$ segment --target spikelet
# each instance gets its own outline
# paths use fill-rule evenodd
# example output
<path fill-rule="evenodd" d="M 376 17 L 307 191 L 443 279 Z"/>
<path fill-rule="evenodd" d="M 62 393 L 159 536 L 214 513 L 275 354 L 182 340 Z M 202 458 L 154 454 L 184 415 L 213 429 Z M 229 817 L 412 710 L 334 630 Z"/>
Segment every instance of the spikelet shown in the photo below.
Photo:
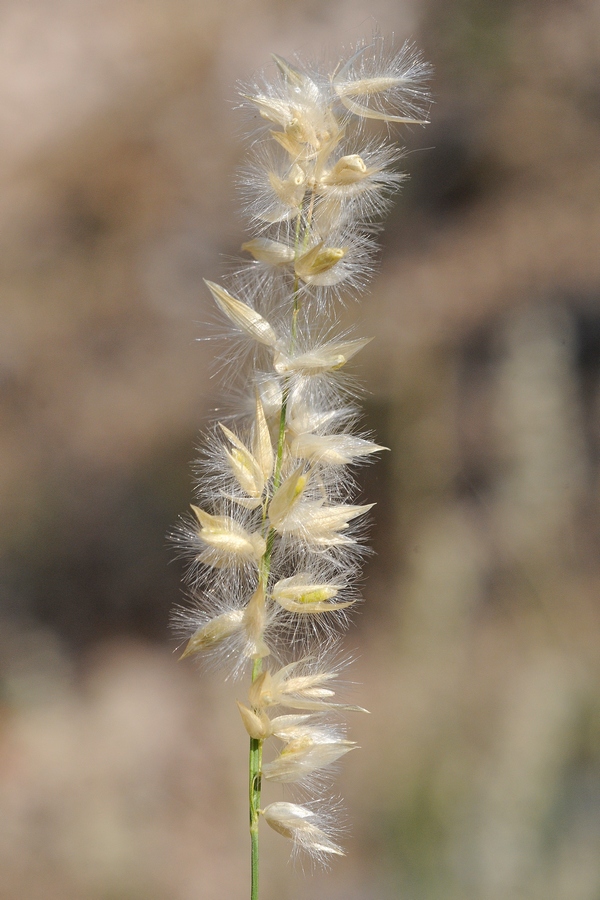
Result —
<path fill-rule="evenodd" d="M 224 284 L 205 282 L 230 341 L 229 363 L 243 399 L 239 414 L 214 424 L 201 455 L 196 501 L 176 536 L 187 560 L 191 606 L 176 611 L 176 625 L 185 640 L 183 656 L 199 655 L 221 663 L 229 676 L 252 670 L 248 699 L 238 703 L 242 724 L 250 738 L 250 811 L 253 867 L 252 898 L 256 900 L 259 817 L 319 863 L 344 853 L 335 838 L 337 809 L 321 796 L 324 775 L 355 746 L 338 720 L 348 711 L 364 711 L 337 697 L 336 641 L 359 597 L 356 586 L 363 546 L 365 517 L 372 505 L 357 502 L 353 468 L 385 449 L 357 429 L 356 391 L 348 374 L 353 359 L 370 341 L 336 329 L 335 299 L 360 294 L 370 277 L 378 222 L 403 178 L 396 168 L 402 153 L 389 138 L 364 137 L 364 121 L 424 125 L 429 101 L 426 86 L 429 69 L 408 43 L 397 52 L 380 37 L 361 44 L 329 72 L 314 72 L 274 55 L 275 75 L 242 89 L 241 96 L 255 132 L 252 152 L 240 178 L 244 207 L 253 232 L 241 247 L 244 259 Z M 315 801 L 304 805 L 276 801 L 261 809 L 261 782 L 310 785 L 319 793 Z M 262 762 L 263 743 L 280 742 L 268 761 Z"/>
<path fill-rule="evenodd" d="M 271 828 L 280 834 L 292 840 L 294 845 L 294 852 L 303 852 L 318 862 L 326 866 L 331 855 L 344 856 L 344 851 L 331 836 L 335 823 L 331 821 L 332 816 L 322 809 L 318 810 L 305 806 L 282 801 L 269 804 L 262 812 L 265 819 Z"/>

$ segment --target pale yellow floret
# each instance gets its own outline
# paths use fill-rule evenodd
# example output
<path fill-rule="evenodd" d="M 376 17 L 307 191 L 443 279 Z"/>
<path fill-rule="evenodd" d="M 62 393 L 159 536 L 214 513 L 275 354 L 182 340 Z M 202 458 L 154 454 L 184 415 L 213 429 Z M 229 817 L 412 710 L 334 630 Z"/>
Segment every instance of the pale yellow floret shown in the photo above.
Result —
<path fill-rule="evenodd" d="M 328 108 L 322 108 L 310 91 L 302 96 L 300 92 L 292 102 L 264 96 L 265 95 L 245 96 L 248 100 L 257 106 L 262 117 L 281 127 L 292 143 L 307 145 L 315 151 L 320 150 L 322 146 L 332 140 L 340 128 Z"/>
<path fill-rule="evenodd" d="M 222 614 L 212 619 L 196 631 L 189 640 L 180 659 L 183 659 L 195 653 L 214 647 L 243 628 L 244 610 L 233 610 Z"/>
<path fill-rule="evenodd" d="M 296 162 L 291 168 L 287 177 L 283 178 L 275 172 L 267 172 L 268 181 L 280 205 L 274 209 L 270 208 L 259 216 L 262 220 L 274 223 L 295 217 L 300 210 L 306 189 L 306 177 L 302 168 Z M 300 149 L 296 152 L 292 152 L 288 147 L 284 148 L 297 160 L 302 154 Z M 273 137 L 285 136 L 285 132 L 272 132 Z"/>
<path fill-rule="evenodd" d="M 305 824 L 306 820 L 314 817 L 314 813 L 307 809 L 298 805 L 283 801 L 279 801 L 271 804 L 262 811 L 263 816 L 270 826 L 278 833 L 289 838 L 293 838 L 295 832 Z"/>
<path fill-rule="evenodd" d="M 223 424 L 219 423 L 220 428 L 228 439 L 233 445 L 233 449 L 225 452 L 233 474 L 241 488 L 252 498 L 261 498 L 264 488 L 264 475 L 260 463 L 240 439 Z"/>
<path fill-rule="evenodd" d="M 250 96 L 248 95 L 241 95 L 245 98 L 257 106 L 262 117 L 284 128 L 293 120 L 293 111 L 290 103 L 286 101 L 268 97 L 263 95 Z"/>
<path fill-rule="evenodd" d="M 286 742 L 294 739 L 302 734 L 307 723 L 313 718 L 313 714 L 291 714 L 274 717 L 271 721 L 271 734 Z"/>
<path fill-rule="evenodd" d="M 281 351 L 276 349 L 274 353 L 274 368 L 279 375 L 294 372 L 310 375 L 339 369 L 373 339 L 367 338 L 344 342 L 332 342 L 316 348 L 311 351 L 291 357 Z"/>
<path fill-rule="evenodd" d="M 296 162 L 301 161 L 305 164 L 316 158 L 318 154 L 317 149 L 298 140 L 286 131 L 272 131 L 271 135 L 283 148 L 292 158 Z M 304 193 L 304 186 L 302 189 L 302 196 Z"/>
<path fill-rule="evenodd" d="M 337 595 L 342 585 L 312 582 L 307 574 L 299 574 L 288 578 L 280 580 L 274 585 L 271 595 L 276 602 L 289 612 L 304 614 L 313 614 L 342 609 L 352 605 L 353 601 L 338 602 L 334 603 L 328 602 Z"/>
<path fill-rule="evenodd" d="M 311 407 L 300 400 L 293 402 L 288 419 L 288 430 L 290 434 L 296 436 L 307 433 L 311 433 L 330 424 L 336 418 L 337 410 L 333 409 L 320 410 Z"/>
<path fill-rule="evenodd" d="M 257 462 L 265 481 L 269 479 L 272 473 L 274 464 L 274 454 L 268 425 L 261 397 L 257 390 L 256 395 L 255 419 L 253 449 L 254 453 L 254 457 Z"/>
<path fill-rule="evenodd" d="M 294 250 L 284 243 L 264 238 L 256 238 L 252 240 L 244 243 L 241 248 L 244 251 L 249 253 L 257 260 L 275 266 L 279 266 L 288 264 L 294 260 Z"/>
<path fill-rule="evenodd" d="M 296 600 L 301 603 L 311 603 L 334 598 L 341 589 L 341 585 L 311 581 L 309 574 L 301 573 L 280 580 L 273 586 L 272 593 L 273 598 L 277 600 L 283 598 Z"/>
<path fill-rule="evenodd" d="M 323 103 L 319 88 L 309 77 L 278 56 L 276 62 L 287 84 L 287 98 L 283 99 L 259 94 L 252 96 L 244 95 L 246 99 L 257 106 L 262 117 L 282 128 L 283 132 L 275 132 L 274 136 L 294 159 L 306 158 L 308 150 L 316 152 L 336 142 L 341 129 L 329 105 Z"/>
<path fill-rule="evenodd" d="M 191 507 L 199 523 L 200 527 L 198 534 L 201 541 L 208 546 L 209 551 L 200 557 L 201 561 L 214 566 L 226 565 L 232 557 L 258 562 L 264 554 L 266 549 L 266 543 L 263 537 L 258 533 L 249 533 L 229 516 L 214 516 L 193 505 Z"/>
<path fill-rule="evenodd" d="M 335 673 L 322 673 L 316 678 L 309 676 L 294 679 L 291 684 L 286 684 L 285 677 L 279 678 L 276 672 L 274 677 L 269 670 L 265 670 L 253 683 L 248 694 L 251 705 L 255 708 L 266 708 L 278 705 L 290 708 L 315 712 L 325 711 L 333 708 L 340 709 L 359 709 L 330 701 L 335 695 L 333 691 L 317 686 L 328 678 L 336 678 Z"/>
<path fill-rule="evenodd" d="M 317 187 L 320 179 L 320 175 L 324 169 L 331 154 L 335 148 L 340 142 L 344 136 L 344 129 L 339 123 L 332 113 L 327 128 L 327 130 L 322 134 L 323 140 L 322 145 L 315 159 L 314 165 L 312 172 L 315 187 Z"/>
<path fill-rule="evenodd" d="M 270 650 L 264 639 L 266 620 L 265 597 L 263 583 L 261 581 L 244 611 L 244 626 L 247 637 L 247 643 L 244 654 L 251 659 L 260 659 L 270 655 Z"/>
<path fill-rule="evenodd" d="M 382 121 L 409 124 L 427 124 L 426 120 L 418 119 L 414 117 L 391 114 L 355 101 L 351 97 L 372 97 L 403 86 L 407 84 L 407 79 L 402 76 L 379 75 L 375 76 L 344 80 L 333 78 L 333 87 L 341 101 L 348 110 L 359 117 Z"/>
<path fill-rule="evenodd" d="M 275 705 L 279 702 L 273 693 L 272 678 L 270 670 L 266 669 L 252 682 L 249 691 L 248 696 L 251 706 L 257 709 L 264 708 Z"/>
<path fill-rule="evenodd" d="M 343 609 L 353 605 L 354 601 L 340 601 L 333 603 L 320 599 L 327 592 L 318 590 L 309 593 L 303 594 L 300 600 L 296 601 L 284 597 L 278 599 L 278 603 L 289 612 L 297 613 L 303 615 L 307 614 L 311 615 Z"/>
<path fill-rule="evenodd" d="M 327 186 L 345 186 L 355 184 L 367 178 L 373 171 L 367 168 L 366 164 L 360 155 L 355 154 L 345 156 L 338 160 L 331 170 L 323 174 L 320 179 L 320 184 Z"/>
<path fill-rule="evenodd" d="M 325 247 L 321 242 L 300 256 L 295 263 L 295 272 L 302 280 L 307 281 L 328 271 L 343 259 L 347 253 L 348 248 Z"/>
<path fill-rule="evenodd" d="M 282 57 L 276 54 L 271 55 L 280 72 L 284 77 L 287 82 L 313 101 L 317 101 L 319 97 L 319 91 L 318 87 L 310 77 L 298 69 Z"/>
<path fill-rule="evenodd" d="M 250 737 L 256 740 L 264 740 L 271 736 L 272 732 L 271 721 L 264 710 L 253 710 L 238 701 L 236 701 L 245 728 Z"/>
<path fill-rule="evenodd" d="M 216 303 L 229 319 L 250 337 L 267 346 L 274 347 L 277 342 L 277 336 L 271 326 L 257 311 L 233 296 L 227 291 L 215 283 L 204 280 L 211 292 Z"/>
<path fill-rule="evenodd" d="M 195 632 L 189 640 L 181 658 L 185 658 L 191 654 L 212 648 L 238 632 L 244 632 L 246 639 L 242 653 L 248 658 L 255 659 L 266 657 L 271 653 L 264 639 L 264 634 L 266 623 L 266 616 L 264 596 L 264 591 L 261 582 L 245 609 L 237 609 L 226 612 L 210 620 Z"/>
<path fill-rule="evenodd" d="M 306 660 L 298 660 L 274 672 L 267 669 L 261 673 L 251 686 L 248 695 L 251 706 L 257 709 L 280 705 L 288 708 L 316 712 L 324 712 L 330 710 L 367 711 L 357 706 L 332 702 L 336 692 L 325 686 L 337 677 L 337 673 L 329 671 L 321 671 L 306 675 L 294 675 L 294 671 Z"/>
<path fill-rule="evenodd" d="M 292 675 L 300 662 L 296 663 L 291 663 L 271 675 L 274 694 L 279 693 L 281 697 L 297 694 L 310 699 L 323 699 L 333 697 L 335 692 L 329 688 L 323 687 L 323 685 L 337 679 L 337 673 L 332 671 L 321 671 L 306 675 Z"/>
<path fill-rule="evenodd" d="M 329 287 L 333 287 L 342 283 L 349 277 L 351 270 L 347 266 L 341 265 L 335 265 L 318 274 L 310 276 L 305 276 L 302 280 L 307 284 L 311 286 Z M 320 214 L 318 218 L 320 224 L 324 221 Z"/>
<path fill-rule="evenodd" d="M 307 433 L 297 434 L 290 444 L 290 452 L 292 456 L 301 459 L 308 459 L 317 460 L 323 464 L 336 465 L 345 465 L 360 457 L 364 457 L 387 448 L 383 447 L 365 439 L 348 434 L 318 435 Z"/>
<path fill-rule="evenodd" d="M 336 761 L 356 746 L 354 742 L 338 739 L 335 735 L 329 735 L 327 729 L 312 728 L 307 726 L 303 733 L 289 742 L 274 761 L 263 765 L 263 776 L 268 780 L 280 783 L 287 783 L 299 780 L 307 775 Z"/>
<path fill-rule="evenodd" d="M 285 127 L 285 131 L 292 142 L 296 142 L 300 144 L 305 144 L 317 151 L 321 148 L 322 144 L 319 134 L 309 115 L 307 115 L 305 110 L 298 108 L 292 110 L 292 117 L 289 123 Z"/>
<path fill-rule="evenodd" d="M 323 853 L 344 856 L 344 851 L 329 838 L 327 834 L 310 820 L 317 818 L 314 812 L 304 807 L 283 801 L 270 804 L 262 812 L 263 816 L 272 829 L 285 837 L 292 839 L 308 852 L 318 856 Z"/>
<path fill-rule="evenodd" d="M 271 525 L 275 528 L 279 525 L 290 512 L 299 500 L 307 484 L 308 478 L 301 466 L 283 481 L 275 493 L 270 503 L 268 512 Z"/>
<path fill-rule="evenodd" d="M 285 517 L 274 526 L 279 533 L 298 536 L 309 542 L 321 546 L 341 546 L 353 543 L 352 538 L 338 534 L 348 527 L 351 520 L 367 512 L 375 504 L 361 505 L 340 504 L 324 506 L 321 501 L 306 501 L 296 505 Z"/>
<path fill-rule="evenodd" d="M 397 76 L 376 76 L 374 77 L 357 79 L 334 83 L 335 89 L 339 97 L 348 96 L 367 96 L 383 92 L 402 85 L 406 80 Z"/>
<path fill-rule="evenodd" d="M 389 123 L 393 122 L 401 124 L 416 124 L 423 125 L 428 124 L 427 120 L 406 116 L 401 116 L 381 111 L 375 108 L 370 107 L 353 100 L 348 96 L 340 96 L 342 102 L 350 112 L 360 117 L 370 119 L 387 122 Z"/>
<path fill-rule="evenodd" d="M 272 736 L 288 742 L 300 736 L 305 729 L 307 721 L 312 718 L 312 714 L 290 715 L 279 716 L 270 719 L 264 709 L 253 709 L 236 700 L 244 726 L 250 737 L 259 740 L 265 740 Z"/>
<path fill-rule="evenodd" d="M 329 157 L 343 136 L 344 131 L 332 114 L 329 121 L 322 125 L 318 135 L 319 139 L 317 146 L 299 140 L 297 131 L 293 129 L 286 131 L 272 131 L 271 136 L 290 156 L 294 163 L 291 173 L 298 167 L 302 173 L 302 181 L 297 180 L 297 185 L 302 185 L 302 196 L 308 187 L 318 187 L 319 181 L 319 174 L 323 169 Z M 286 191 L 287 180 L 280 186 L 275 182 L 270 182 L 277 194 L 281 197 L 280 191 Z M 300 173 L 296 173 L 297 179 Z"/>

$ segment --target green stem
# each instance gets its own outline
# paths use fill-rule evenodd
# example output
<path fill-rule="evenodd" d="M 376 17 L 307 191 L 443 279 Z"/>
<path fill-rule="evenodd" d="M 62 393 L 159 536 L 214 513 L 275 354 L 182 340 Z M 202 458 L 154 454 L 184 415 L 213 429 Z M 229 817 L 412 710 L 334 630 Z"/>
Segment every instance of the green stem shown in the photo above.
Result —
<path fill-rule="evenodd" d="M 251 900 L 258 900 L 259 878 L 259 815 L 261 796 L 262 741 L 251 737 L 250 742 L 249 767 L 249 798 L 250 820 L 251 850 Z M 262 670 L 262 660 L 258 659 L 253 662 L 252 681 L 254 682 Z"/>

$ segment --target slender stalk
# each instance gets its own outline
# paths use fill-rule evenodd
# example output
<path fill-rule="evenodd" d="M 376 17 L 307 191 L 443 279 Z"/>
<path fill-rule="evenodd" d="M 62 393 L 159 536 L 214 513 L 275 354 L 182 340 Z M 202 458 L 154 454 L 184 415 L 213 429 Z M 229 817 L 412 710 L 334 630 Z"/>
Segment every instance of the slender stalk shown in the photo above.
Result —
<path fill-rule="evenodd" d="M 261 796 L 261 789 L 262 747 L 264 742 L 250 737 L 249 770 L 249 799 L 251 846 L 251 900 L 258 900 L 259 878 L 259 815 Z M 262 671 L 262 660 L 254 660 L 252 674 L 253 683 Z"/>

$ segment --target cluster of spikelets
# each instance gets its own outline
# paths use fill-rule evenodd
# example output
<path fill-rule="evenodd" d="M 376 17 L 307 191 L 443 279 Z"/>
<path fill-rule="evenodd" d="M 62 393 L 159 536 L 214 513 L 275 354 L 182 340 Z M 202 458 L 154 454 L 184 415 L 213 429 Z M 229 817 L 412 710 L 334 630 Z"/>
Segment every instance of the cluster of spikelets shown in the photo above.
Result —
<path fill-rule="evenodd" d="M 424 123 L 429 69 L 410 45 L 393 52 L 380 37 L 361 45 L 329 75 L 309 72 L 274 56 L 277 77 L 243 91 L 243 105 L 253 113 L 255 132 L 252 154 L 241 177 L 246 209 L 255 236 L 241 247 L 251 257 L 231 275 L 226 287 L 206 282 L 228 330 L 229 356 L 242 398 L 240 412 L 214 424 L 199 462 L 198 501 L 178 536 L 188 551 L 191 606 L 177 613 L 177 624 L 187 640 L 184 656 L 199 653 L 215 658 L 238 676 L 247 664 L 253 675 L 247 702 L 237 704 L 258 759 L 253 795 L 260 798 L 260 781 L 298 784 L 318 795 L 312 803 L 277 802 L 250 811 L 319 861 L 343 852 L 335 840 L 335 808 L 322 797 L 329 767 L 354 747 L 338 717 L 354 707 L 338 702 L 333 687 L 339 671 L 334 645 L 357 598 L 358 563 L 363 552 L 362 523 L 370 505 L 358 505 L 352 467 L 383 448 L 357 430 L 356 388 L 343 367 L 368 341 L 336 330 L 336 300 L 362 288 L 370 273 L 376 226 L 401 178 L 396 166 L 401 153 L 390 141 L 367 136 L 366 119 L 390 123 Z M 271 739 L 280 744 L 271 761 L 262 762 L 262 743 Z"/>

